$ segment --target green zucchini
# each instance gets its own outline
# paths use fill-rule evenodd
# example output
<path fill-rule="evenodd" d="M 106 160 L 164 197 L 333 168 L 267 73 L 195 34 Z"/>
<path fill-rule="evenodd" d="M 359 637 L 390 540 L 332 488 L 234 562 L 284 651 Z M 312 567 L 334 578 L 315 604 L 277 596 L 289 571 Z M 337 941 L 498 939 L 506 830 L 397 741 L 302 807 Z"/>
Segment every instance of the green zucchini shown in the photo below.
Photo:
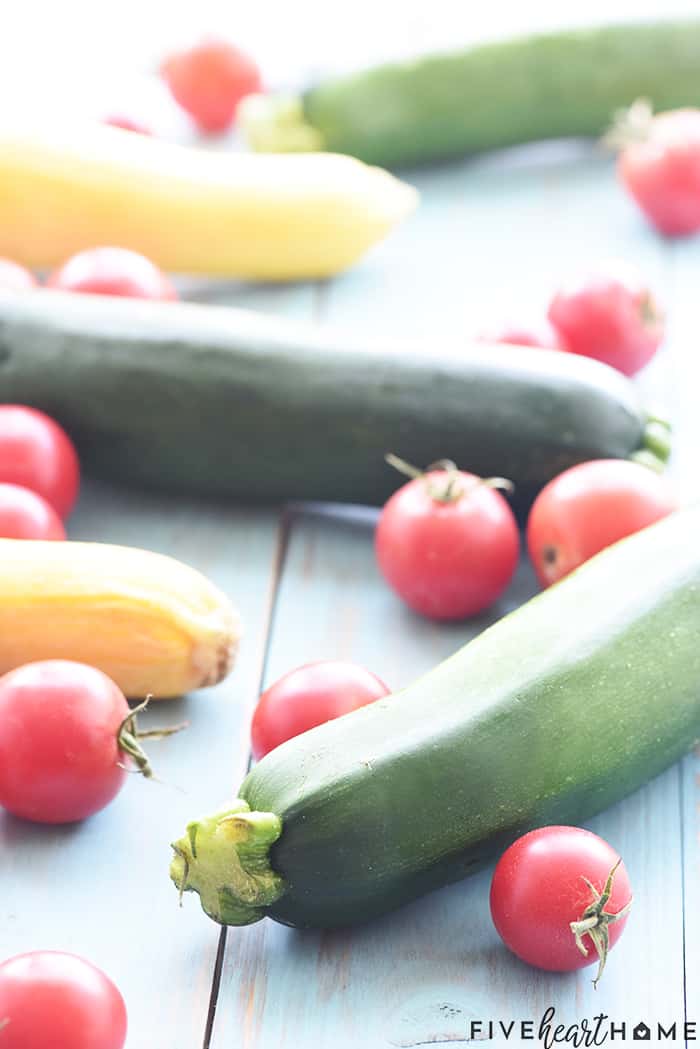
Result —
<path fill-rule="evenodd" d="M 183 492 L 236 496 L 252 502 L 309 499 L 381 504 L 397 486 L 398 476 L 382 460 L 392 450 L 422 466 L 447 456 L 477 474 L 506 476 L 515 482 L 520 509 L 526 507 L 541 486 L 564 468 L 590 458 L 632 456 L 644 446 L 662 456 L 668 451 L 667 432 L 640 409 L 634 387 L 622 376 L 598 362 L 544 350 L 484 346 L 424 349 L 403 345 L 374 347 L 309 326 L 220 307 L 38 292 L 29 296 L 0 295 L 0 399 L 31 404 L 57 417 L 77 441 L 85 468 L 101 476 Z"/>
<path fill-rule="evenodd" d="M 300 96 L 253 96 L 241 105 L 240 120 L 251 144 L 257 150 L 277 151 L 319 149 L 351 154 L 371 163 L 391 167 L 416 164 L 542 139 L 572 136 L 598 136 L 606 129 L 615 110 L 645 96 L 658 109 L 700 104 L 700 20 L 669 19 L 554 32 L 495 42 L 399 62 L 317 82 Z"/>
<path fill-rule="evenodd" d="M 190 824 L 175 848 L 170 874 L 181 891 L 198 891 L 205 911 L 219 923 L 246 924 L 266 916 L 299 927 L 329 927 L 367 920 L 472 872 L 527 829 L 553 823 L 579 823 L 639 787 L 681 757 L 700 739 L 700 507 L 677 513 L 601 553 L 570 576 L 504 618 L 409 688 L 289 741 L 265 757 L 243 781 L 239 799 L 226 810 Z"/>

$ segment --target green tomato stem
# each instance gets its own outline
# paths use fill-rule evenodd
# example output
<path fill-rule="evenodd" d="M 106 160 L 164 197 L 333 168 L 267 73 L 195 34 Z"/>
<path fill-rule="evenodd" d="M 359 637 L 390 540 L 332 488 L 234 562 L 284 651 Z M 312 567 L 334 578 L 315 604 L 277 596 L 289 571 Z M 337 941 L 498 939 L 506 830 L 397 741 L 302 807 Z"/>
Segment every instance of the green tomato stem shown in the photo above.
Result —
<path fill-rule="evenodd" d="M 596 989 L 604 970 L 609 950 L 609 938 L 608 927 L 628 914 L 632 905 L 632 899 L 619 911 L 615 913 L 605 911 L 605 907 L 610 898 L 615 874 L 621 862 L 619 858 L 609 873 L 601 894 L 586 877 L 582 876 L 592 895 L 592 901 L 585 910 L 580 920 L 570 923 L 571 930 L 574 935 L 577 948 L 584 956 L 588 956 L 588 950 L 581 937 L 588 935 L 594 946 L 599 958 L 598 969 L 593 984 Z"/>

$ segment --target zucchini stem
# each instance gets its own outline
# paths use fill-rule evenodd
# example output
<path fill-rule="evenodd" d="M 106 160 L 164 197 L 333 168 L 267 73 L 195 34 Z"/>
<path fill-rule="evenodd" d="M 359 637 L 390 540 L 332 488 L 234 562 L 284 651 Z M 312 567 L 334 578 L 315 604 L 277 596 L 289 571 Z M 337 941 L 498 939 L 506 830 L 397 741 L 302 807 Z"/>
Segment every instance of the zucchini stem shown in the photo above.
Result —
<path fill-rule="evenodd" d="M 282 823 L 274 813 L 252 812 L 245 800 L 237 799 L 230 806 L 211 817 L 189 823 L 184 836 L 172 845 L 174 856 L 171 863 L 170 875 L 182 898 L 185 892 L 195 891 L 199 894 L 202 907 L 211 918 L 223 925 L 248 925 L 265 917 L 265 909 L 284 894 L 287 884 L 270 866 L 269 849 L 282 833 Z"/>
<path fill-rule="evenodd" d="M 570 923 L 571 930 L 574 935 L 577 948 L 584 956 L 588 956 L 588 949 L 582 939 L 584 935 L 588 935 L 592 941 L 599 958 L 598 969 L 593 985 L 596 990 L 604 969 L 609 949 L 609 925 L 618 921 L 629 913 L 632 905 L 632 899 L 616 914 L 604 910 L 610 898 L 615 874 L 621 862 L 620 857 L 609 873 L 602 893 L 598 891 L 588 878 L 581 876 L 592 893 L 592 902 L 585 910 L 580 920 Z"/>
<path fill-rule="evenodd" d="M 237 122 L 250 146 L 257 152 L 312 152 L 321 151 L 325 148 L 322 133 L 306 121 L 302 97 L 294 95 L 282 95 L 254 94 L 243 99 L 237 110 Z"/>

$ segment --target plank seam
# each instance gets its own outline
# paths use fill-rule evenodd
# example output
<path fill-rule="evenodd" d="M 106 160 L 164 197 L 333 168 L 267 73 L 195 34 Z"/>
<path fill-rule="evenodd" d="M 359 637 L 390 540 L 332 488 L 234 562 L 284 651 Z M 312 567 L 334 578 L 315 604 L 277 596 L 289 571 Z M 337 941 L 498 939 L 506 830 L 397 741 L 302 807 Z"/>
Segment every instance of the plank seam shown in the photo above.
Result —
<path fill-rule="evenodd" d="M 265 637 L 257 682 L 257 692 L 259 696 L 263 686 L 267 669 L 282 579 L 289 549 L 292 526 L 296 515 L 295 511 L 288 506 L 283 506 L 279 521 L 271 574 L 268 603 L 264 620 Z M 227 943 L 227 927 L 223 926 L 220 931 L 219 941 L 213 975 L 211 991 L 202 1049 L 210 1049 L 214 1031 L 217 1007 Z M 252 753 L 249 752 L 246 768 L 246 773 L 250 770 L 252 762 Z"/>

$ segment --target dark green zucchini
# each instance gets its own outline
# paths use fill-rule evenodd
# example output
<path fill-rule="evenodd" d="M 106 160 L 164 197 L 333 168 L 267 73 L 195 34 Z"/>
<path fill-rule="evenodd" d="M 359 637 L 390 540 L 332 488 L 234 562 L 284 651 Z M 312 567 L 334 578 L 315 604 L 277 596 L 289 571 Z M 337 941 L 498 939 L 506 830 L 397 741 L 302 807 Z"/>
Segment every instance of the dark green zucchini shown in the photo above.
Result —
<path fill-rule="evenodd" d="M 543 350 L 484 346 L 422 349 L 404 345 L 374 347 L 309 326 L 220 307 L 38 292 L 29 296 L 0 295 L 0 400 L 28 403 L 54 415 L 76 439 L 85 467 L 98 475 L 175 491 L 234 496 L 249 501 L 332 500 L 379 504 L 397 487 L 397 476 L 382 460 L 392 450 L 422 466 L 447 456 L 477 474 L 506 476 L 515 483 L 519 507 L 524 509 L 544 483 L 566 467 L 590 458 L 631 456 L 646 443 L 667 451 L 666 434 L 641 411 L 634 388 L 625 378 L 598 362 Z"/>
<path fill-rule="evenodd" d="M 371 163 L 391 167 L 428 162 L 541 139 L 575 136 L 598 136 L 606 129 L 616 109 L 627 106 L 641 96 L 650 100 L 656 110 L 700 103 L 700 20 L 666 20 L 557 31 L 490 43 L 388 64 L 340 77 L 320 80 L 299 97 L 254 96 L 242 105 L 241 121 L 253 148 L 271 151 L 321 149 L 351 154 Z"/>
<path fill-rule="evenodd" d="M 580 822 L 617 801 L 671 765 L 700 739 L 700 507 L 678 513 L 606 550 L 571 575 L 496 624 L 407 689 L 289 741 L 265 757 L 244 780 L 238 801 L 227 810 L 191 824 L 176 846 L 170 874 L 181 891 L 198 891 L 207 914 L 225 924 L 245 924 L 266 916 L 298 927 L 327 927 L 363 921 L 472 872 L 524 831 L 539 825 Z"/>

